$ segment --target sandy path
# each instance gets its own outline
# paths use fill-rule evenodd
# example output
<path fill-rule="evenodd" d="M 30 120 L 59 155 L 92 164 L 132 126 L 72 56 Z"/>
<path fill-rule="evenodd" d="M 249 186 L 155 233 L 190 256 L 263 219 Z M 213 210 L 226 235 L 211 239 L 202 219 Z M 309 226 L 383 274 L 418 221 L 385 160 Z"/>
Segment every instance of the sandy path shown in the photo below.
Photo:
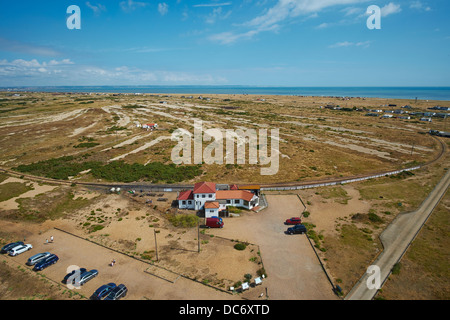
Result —
<path fill-rule="evenodd" d="M 169 140 L 173 137 L 169 136 L 162 136 L 157 138 L 152 141 L 147 143 L 142 146 L 131 151 L 122 155 L 121 155 L 109 160 L 109 162 L 116 161 L 124 158 L 131 154 L 135 154 L 142 151 L 147 149 L 156 144 L 164 140 Z M 151 161 L 147 162 L 148 163 Z"/>
<path fill-rule="evenodd" d="M 37 195 L 45 193 L 51 191 L 56 188 L 56 186 L 42 185 L 33 182 L 28 184 L 28 181 L 12 177 L 10 177 L 1 183 L 2 184 L 13 182 L 27 183 L 27 185 L 35 189 L 26 192 L 16 197 L 10 199 L 6 201 L 0 202 L 0 210 L 10 210 L 19 209 L 19 203 L 15 200 L 26 198 L 32 198 Z"/>

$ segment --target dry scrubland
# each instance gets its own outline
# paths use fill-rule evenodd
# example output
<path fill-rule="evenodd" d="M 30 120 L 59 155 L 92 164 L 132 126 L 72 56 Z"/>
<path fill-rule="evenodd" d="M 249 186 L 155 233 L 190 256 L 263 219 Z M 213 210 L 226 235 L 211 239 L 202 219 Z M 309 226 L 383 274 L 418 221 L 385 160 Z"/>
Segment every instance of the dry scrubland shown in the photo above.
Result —
<path fill-rule="evenodd" d="M 18 98 L 2 92 L 0 99 L 0 166 L 8 169 L 47 160 L 28 172 L 39 175 L 52 174 L 75 181 L 124 180 L 133 178 L 126 169 L 121 175 L 98 178 L 93 174 L 114 159 L 123 160 L 126 165 L 161 162 L 160 171 L 169 172 L 158 182 L 176 182 L 179 177 L 190 177 L 184 183 L 209 180 L 228 183 L 256 182 L 261 183 L 304 181 L 391 170 L 432 160 L 440 153 L 436 141 L 424 133 L 430 129 L 444 130 L 446 125 L 441 118 L 427 124 L 414 119 L 409 120 L 372 118 L 352 108 L 378 109 L 384 104 L 411 105 L 414 111 L 423 110 L 439 103 L 372 99 L 354 99 L 208 95 L 212 100 L 187 99 L 177 95 L 165 96 L 101 95 L 23 93 Z M 226 290 L 242 281 L 247 273 L 254 278 L 265 271 L 270 279 L 270 270 L 263 269 L 264 259 L 271 266 L 269 245 L 260 253 L 258 233 L 249 232 L 248 225 L 241 226 L 241 222 L 252 223 L 259 217 L 253 212 L 241 212 L 241 216 L 227 222 L 233 229 L 203 231 L 200 235 L 201 254 L 198 253 L 198 233 L 191 213 L 178 211 L 170 206 L 176 193 L 135 196 L 125 192 L 120 195 L 74 186 L 42 183 L 0 173 L 0 242 L 4 243 L 23 238 L 39 240 L 56 227 L 69 231 L 86 239 L 156 265 L 146 271 L 161 277 L 183 276 L 203 285 L 191 290 L 213 290 L 212 298 L 224 298 L 214 288 Z M 448 164 L 447 154 L 439 162 L 411 174 L 405 174 L 352 184 L 292 192 L 267 192 L 268 196 L 294 194 L 286 199 L 287 213 L 280 207 L 279 214 L 300 214 L 303 209 L 296 194 L 304 201 L 307 211 L 304 220 L 310 230 L 309 234 L 334 283 L 340 285 L 346 294 L 382 248 L 377 236 L 398 213 L 415 209 L 438 182 Z M 240 165 L 222 166 L 204 164 L 188 172 L 178 171 L 170 166 L 170 153 L 175 143 L 169 139 L 172 131 L 182 127 L 193 133 L 193 119 L 202 119 L 204 128 L 280 128 L 280 171 L 276 176 L 261 177 L 259 166 Z M 404 292 L 414 298 L 448 298 L 447 253 L 448 231 L 448 195 L 426 226 L 402 263 L 399 274 L 392 276 L 378 298 L 395 299 L 405 298 Z M 25 267 L 10 263 L 9 258 L 2 258 L 0 269 L 0 298 L 6 299 L 79 299 L 85 296 L 68 291 L 45 278 L 28 273 Z M 136 128 L 135 123 L 159 123 L 159 129 L 152 132 Z M 161 290 L 166 293 L 149 292 L 144 298 L 180 298 Z M 319 107 L 330 104 L 340 105 L 354 111 L 331 110 Z M 251 290 L 237 297 L 257 299 L 260 291 Z M 249 243 L 245 250 L 239 251 L 233 248 L 237 242 Z M 64 156 L 74 157 L 60 162 L 47 162 Z M 269 211 L 263 210 L 260 215 L 276 213 L 269 203 Z M 159 261 L 156 261 L 155 232 L 157 237 Z M 23 278 L 36 285 L 22 286 Z M 413 288 L 409 282 L 412 278 L 416 282 Z M 277 284 L 268 282 L 274 291 Z M 282 230 L 283 225 L 269 228 Z M 386 110 L 399 108 L 381 107 Z"/>
<path fill-rule="evenodd" d="M 208 95 L 209 100 L 200 100 L 196 94 L 190 99 L 177 95 L 142 95 L 21 93 L 18 97 L 3 92 L 0 96 L 0 165 L 9 168 L 70 156 L 61 161 L 38 168 L 21 168 L 28 172 L 60 178 L 88 181 L 113 180 L 128 182 L 136 178 L 155 182 L 184 183 L 202 180 L 230 183 L 265 183 L 290 182 L 347 176 L 401 168 L 433 159 L 438 151 L 437 142 L 424 133 L 430 129 L 445 130 L 444 119 L 436 119 L 431 123 L 421 122 L 418 115 L 409 120 L 366 117 L 366 113 L 372 109 L 395 110 L 404 105 L 412 106 L 409 112 L 422 111 L 437 104 L 449 106 L 448 102 L 429 102 L 419 101 L 353 98 L 348 100 L 337 98 L 274 96 L 222 95 Z M 234 164 L 189 166 L 183 169 L 167 168 L 171 163 L 171 152 L 177 142 L 171 140 L 171 133 L 182 127 L 193 134 L 194 120 L 203 120 L 203 129 L 216 128 L 226 130 L 249 129 L 280 129 L 280 167 L 278 173 L 272 176 L 260 176 L 260 165 L 242 165 Z M 157 162 L 166 166 L 159 170 L 167 174 L 130 175 L 131 169 L 119 174 L 114 166 L 117 161 L 123 161 L 130 166 L 134 164 L 154 166 Z M 136 127 L 136 123 L 158 123 L 159 128 L 152 132 Z M 345 109 L 337 110 L 321 108 L 329 105 L 339 106 Z M 383 107 L 394 103 L 398 107 Z M 204 141 L 203 148 L 210 143 Z"/>

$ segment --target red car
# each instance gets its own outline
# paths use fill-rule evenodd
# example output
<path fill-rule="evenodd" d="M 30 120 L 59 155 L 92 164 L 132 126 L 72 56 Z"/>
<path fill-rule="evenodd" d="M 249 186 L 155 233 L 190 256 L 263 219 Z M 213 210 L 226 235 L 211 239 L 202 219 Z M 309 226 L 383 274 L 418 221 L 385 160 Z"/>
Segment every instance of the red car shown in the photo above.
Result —
<path fill-rule="evenodd" d="M 300 218 L 298 217 L 293 217 L 291 218 L 286 220 L 285 223 L 287 225 L 295 225 L 300 224 L 302 223 Z"/>

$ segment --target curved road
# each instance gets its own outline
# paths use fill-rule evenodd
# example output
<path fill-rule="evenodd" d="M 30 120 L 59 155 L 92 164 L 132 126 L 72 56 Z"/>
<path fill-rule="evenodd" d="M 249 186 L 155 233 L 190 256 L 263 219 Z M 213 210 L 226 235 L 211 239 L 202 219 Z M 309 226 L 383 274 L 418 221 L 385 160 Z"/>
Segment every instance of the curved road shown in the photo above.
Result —
<path fill-rule="evenodd" d="M 400 260 L 427 220 L 446 192 L 450 184 L 450 170 L 447 170 L 445 175 L 417 210 L 413 212 L 399 214 L 394 220 L 383 232 L 380 237 L 384 249 L 372 265 L 377 265 L 380 269 L 381 287 L 389 276 L 394 265 Z M 373 283 L 374 275 L 373 271 L 364 275 L 347 295 L 344 300 L 372 300 L 378 290 L 368 288 L 367 282 L 371 277 L 369 284 Z"/>

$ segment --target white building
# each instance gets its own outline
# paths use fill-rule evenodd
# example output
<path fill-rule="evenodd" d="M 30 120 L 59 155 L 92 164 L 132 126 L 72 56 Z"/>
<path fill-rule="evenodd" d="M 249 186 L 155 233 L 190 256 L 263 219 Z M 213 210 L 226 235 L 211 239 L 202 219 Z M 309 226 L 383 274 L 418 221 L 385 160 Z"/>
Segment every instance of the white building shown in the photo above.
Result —
<path fill-rule="evenodd" d="M 259 204 L 259 198 L 257 194 L 248 190 L 216 190 L 216 183 L 208 182 L 195 183 L 194 190 L 188 190 L 180 192 L 177 197 L 179 209 L 204 210 L 206 217 L 219 216 L 220 212 L 224 210 L 229 206 L 241 207 L 250 210 L 258 206 Z"/>

